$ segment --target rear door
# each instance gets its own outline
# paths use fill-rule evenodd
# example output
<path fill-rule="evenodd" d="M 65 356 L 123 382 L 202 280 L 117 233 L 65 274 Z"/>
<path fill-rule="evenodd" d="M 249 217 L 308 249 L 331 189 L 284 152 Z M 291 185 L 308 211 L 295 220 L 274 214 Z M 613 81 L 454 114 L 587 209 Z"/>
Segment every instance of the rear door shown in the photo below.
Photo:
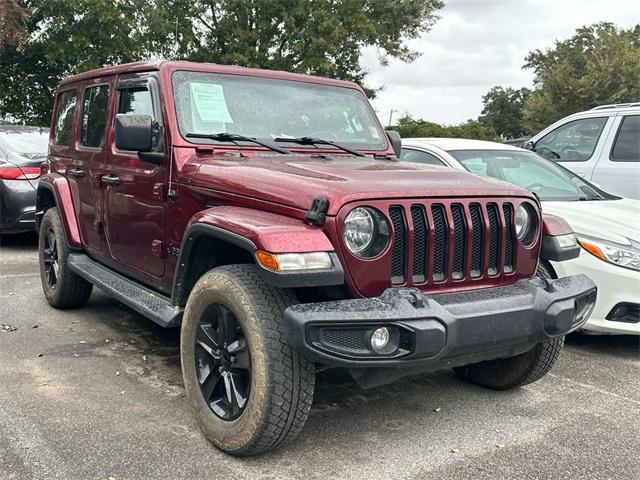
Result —
<path fill-rule="evenodd" d="M 621 115 L 616 116 L 610 133 L 607 139 L 602 157 L 595 167 L 592 180 L 606 191 L 626 197 L 640 199 L 640 112 L 635 114 Z"/>
<path fill-rule="evenodd" d="M 594 115 L 569 121 L 558 126 L 536 141 L 534 150 L 540 155 L 557 162 L 563 165 L 584 178 L 591 179 L 594 168 L 604 149 L 604 141 L 600 141 L 606 138 L 613 122 L 614 117 L 603 115 L 598 116 Z"/>
<path fill-rule="evenodd" d="M 79 88 L 77 85 L 73 87 L 64 87 L 57 95 L 54 120 L 52 125 L 51 140 L 49 148 L 49 159 L 52 171 L 65 176 L 68 180 L 75 212 L 80 224 L 84 189 L 82 185 L 82 177 L 84 173 L 79 171 L 78 162 L 74 162 L 75 150 L 75 140 L 77 136 L 77 119 L 80 108 Z M 86 233 L 82 230 L 82 240 L 86 247 Z"/>
<path fill-rule="evenodd" d="M 108 153 L 105 142 L 107 121 L 109 111 L 110 97 L 113 87 L 113 76 L 106 79 L 91 80 L 83 85 L 80 108 L 78 132 L 72 164 L 68 171 L 69 176 L 74 178 L 80 201 L 77 205 L 77 212 L 82 235 L 87 251 L 97 258 L 103 259 L 104 214 L 103 209 L 103 190 L 100 184 L 100 177 L 104 171 Z"/>
<path fill-rule="evenodd" d="M 166 252 L 165 243 L 165 210 L 167 198 L 168 162 L 156 165 L 140 160 L 136 152 L 116 150 L 114 130 L 111 128 L 108 164 L 101 178 L 104 189 L 105 236 L 111 260 L 116 263 L 119 270 L 127 271 L 133 276 L 146 283 L 157 285 L 155 279 L 163 276 Z M 150 115 L 157 124 L 156 129 L 157 135 L 154 139 L 154 151 L 163 151 L 163 123 L 157 78 L 150 76 L 129 76 L 119 76 L 117 83 L 114 113 L 111 117 L 111 126 L 117 113 Z"/>

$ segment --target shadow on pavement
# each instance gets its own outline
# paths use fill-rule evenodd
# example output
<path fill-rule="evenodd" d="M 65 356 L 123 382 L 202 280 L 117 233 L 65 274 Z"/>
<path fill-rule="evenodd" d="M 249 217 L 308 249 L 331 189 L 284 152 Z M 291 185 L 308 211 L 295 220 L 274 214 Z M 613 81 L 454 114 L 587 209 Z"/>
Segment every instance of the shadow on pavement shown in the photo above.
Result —
<path fill-rule="evenodd" d="M 123 356 L 147 354 L 157 360 L 161 371 L 155 373 L 167 378 L 174 385 L 181 386 L 181 377 L 179 343 L 180 329 L 165 329 L 106 296 L 101 294 L 93 297 L 85 309 L 87 315 L 110 329 L 112 337 L 123 339 L 134 338 L 134 342 L 129 341 L 127 348 L 119 352 Z M 403 378 L 391 385 L 366 390 L 362 390 L 345 370 L 337 369 L 330 369 L 317 373 L 314 406 L 314 411 L 321 411 L 338 404 L 342 406 L 365 400 L 369 401 L 392 392 L 402 391 L 406 394 L 416 393 L 428 387 L 447 385 L 451 386 L 460 383 L 451 369 Z M 640 336 L 616 336 L 610 335 L 600 336 L 576 334 L 567 337 L 566 343 L 568 347 L 599 355 L 623 358 L 632 358 L 640 355 Z"/>
<path fill-rule="evenodd" d="M 37 248 L 38 242 L 38 235 L 34 232 L 27 232 L 29 233 L 11 234 L 4 234 L 0 235 L 0 247 L 10 247 L 14 249 L 26 250 L 28 249 Z"/>
<path fill-rule="evenodd" d="M 566 337 L 565 345 L 587 351 L 596 354 L 604 354 L 619 357 L 631 357 L 640 355 L 640 336 L 630 335 L 600 335 L 574 334 Z"/>

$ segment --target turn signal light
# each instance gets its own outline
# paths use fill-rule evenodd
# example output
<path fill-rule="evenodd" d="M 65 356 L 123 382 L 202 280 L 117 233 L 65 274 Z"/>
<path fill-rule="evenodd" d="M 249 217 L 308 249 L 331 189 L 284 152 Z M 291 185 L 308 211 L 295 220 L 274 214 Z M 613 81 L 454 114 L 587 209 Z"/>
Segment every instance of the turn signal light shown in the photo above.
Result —
<path fill-rule="evenodd" d="M 280 271 L 280 266 L 278 261 L 277 256 L 261 250 L 256 251 L 256 257 L 259 261 L 260 265 L 267 269 L 275 271 Z"/>
<path fill-rule="evenodd" d="M 328 252 L 287 253 L 279 254 L 274 254 L 259 250 L 256 253 L 256 257 L 259 263 L 263 268 L 277 272 L 306 272 L 324 270 L 330 270 L 333 266 L 331 258 Z"/>
<path fill-rule="evenodd" d="M 607 257 L 604 254 L 600 249 L 599 247 L 593 244 L 583 240 L 579 240 L 580 245 L 588 252 L 600 259 L 604 261 L 608 261 Z"/>

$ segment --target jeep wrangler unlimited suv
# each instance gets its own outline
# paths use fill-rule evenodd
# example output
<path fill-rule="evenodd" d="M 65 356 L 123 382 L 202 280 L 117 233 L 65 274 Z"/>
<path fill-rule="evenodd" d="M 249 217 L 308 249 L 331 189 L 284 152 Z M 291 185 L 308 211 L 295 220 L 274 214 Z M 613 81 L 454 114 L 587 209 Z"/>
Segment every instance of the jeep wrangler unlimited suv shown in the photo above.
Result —
<path fill-rule="evenodd" d="M 38 190 L 39 255 L 43 292 L 51 305 L 60 309 L 85 305 L 94 285 L 164 327 L 181 327 L 181 361 L 186 391 L 204 433 L 217 447 L 236 455 L 251 455 L 271 449 L 293 439 L 303 426 L 312 403 L 316 369 L 343 366 L 364 388 L 387 383 L 401 376 L 442 368 L 454 368 L 462 378 L 495 389 L 508 389 L 536 381 L 550 369 L 559 355 L 565 334 L 579 328 L 589 317 L 596 295 L 595 284 L 584 275 L 553 280 L 535 275 L 539 265 L 576 256 L 579 250 L 569 227 L 560 219 L 542 216 L 538 199 L 521 188 L 459 171 L 397 162 L 401 138 L 383 130 L 360 87 L 352 83 L 296 74 L 181 62 L 146 62 L 101 69 L 70 77 L 60 84 L 55 104 L 49 154 L 49 172 L 41 178 Z"/>

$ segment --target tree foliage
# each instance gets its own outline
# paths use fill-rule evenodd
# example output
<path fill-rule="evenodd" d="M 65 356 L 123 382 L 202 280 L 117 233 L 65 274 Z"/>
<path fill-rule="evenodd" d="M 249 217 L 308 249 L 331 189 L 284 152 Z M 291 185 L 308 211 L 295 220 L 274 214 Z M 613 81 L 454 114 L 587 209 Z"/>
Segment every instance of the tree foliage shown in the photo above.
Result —
<path fill-rule="evenodd" d="M 640 24 L 628 29 L 616 28 L 612 23 L 599 23 L 577 29 L 575 35 L 565 41 L 556 41 L 554 47 L 545 51 L 537 50 L 530 52 L 526 58 L 524 68 L 532 69 L 535 74 L 535 89 L 526 102 L 524 110 L 524 124 L 527 131 L 534 133 L 564 116 L 602 104 L 631 102 L 640 100 Z"/>
<path fill-rule="evenodd" d="M 414 119 L 407 114 L 399 119 L 397 124 L 390 129 L 395 130 L 404 138 L 441 137 L 463 138 L 494 141 L 500 141 L 499 137 L 494 130 L 477 120 L 472 120 L 456 125 L 445 126 L 420 119 Z"/>
<path fill-rule="evenodd" d="M 0 0 L 15 4 L 30 15 L 23 20 L 24 40 L 19 47 L 16 42 L 0 45 L 0 117 L 9 116 L 18 121 L 48 124 L 55 86 L 64 76 L 105 65 L 151 58 L 183 59 L 307 73 L 355 81 L 363 84 L 367 72 L 360 67 L 361 48 L 368 46 L 378 47 L 382 64 L 390 57 L 412 62 L 419 54 L 407 48 L 407 41 L 428 31 L 437 19 L 437 11 L 444 6 L 441 0 L 402 0 L 391 2 L 375 0 L 21 0 Z"/>
<path fill-rule="evenodd" d="M 19 46 L 24 38 L 25 27 L 28 17 L 28 13 L 23 6 L 16 0 L 0 0 L 0 50 L 9 45 Z"/>
<path fill-rule="evenodd" d="M 390 2 L 375 0 L 216 0 L 158 0 L 159 11 L 169 13 L 169 18 L 159 18 L 161 24 L 171 24 L 177 17 L 175 43 L 160 45 L 164 49 L 163 54 L 192 60 L 244 65 L 249 67 L 270 68 L 325 76 L 362 82 L 366 73 L 359 64 L 361 48 L 365 46 L 379 47 L 381 61 L 385 63 L 389 56 L 406 61 L 413 61 L 419 54 L 407 47 L 405 41 L 419 36 L 430 29 L 436 19 L 435 12 L 444 5 L 440 0 L 405 0 Z"/>
<path fill-rule="evenodd" d="M 490 89 L 482 98 L 483 104 L 483 109 L 479 121 L 483 124 L 492 129 L 501 137 L 505 139 L 517 138 L 521 136 L 525 133 L 523 123 L 523 111 L 524 105 L 531 92 L 528 88 L 514 89 L 510 87 L 505 88 L 497 86 Z"/>

